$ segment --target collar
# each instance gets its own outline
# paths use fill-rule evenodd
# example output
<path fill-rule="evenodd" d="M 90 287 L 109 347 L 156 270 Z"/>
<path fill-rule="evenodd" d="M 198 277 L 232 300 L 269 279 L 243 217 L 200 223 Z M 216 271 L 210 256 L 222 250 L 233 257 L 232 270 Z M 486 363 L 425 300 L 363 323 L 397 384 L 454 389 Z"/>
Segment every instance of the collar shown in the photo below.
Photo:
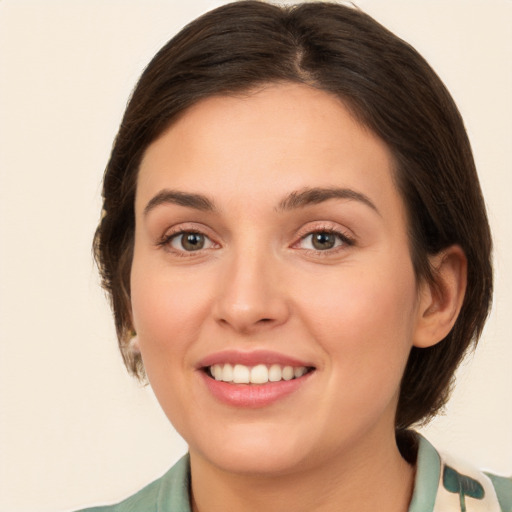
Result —
<path fill-rule="evenodd" d="M 495 512 L 512 511 L 512 506 L 505 496 L 498 498 L 493 480 L 493 476 L 482 472 L 462 461 L 440 453 L 421 435 L 415 434 L 419 443 L 414 492 L 408 512 Z"/>
<path fill-rule="evenodd" d="M 493 512 L 512 511 L 512 502 L 506 501 L 506 506 L 502 495 L 500 504 L 493 483 L 497 478 L 479 471 L 464 463 L 445 455 L 441 455 L 424 437 L 418 434 L 414 434 L 418 442 L 418 450 L 414 491 L 408 512 Z M 157 512 L 191 512 L 189 496 L 190 482 L 190 462 L 188 454 L 183 457 L 161 478 L 157 500 Z M 512 487 L 508 481 L 507 486 L 508 493 L 512 493 Z M 512 497 L 507 494 L 507 500 Z"/>

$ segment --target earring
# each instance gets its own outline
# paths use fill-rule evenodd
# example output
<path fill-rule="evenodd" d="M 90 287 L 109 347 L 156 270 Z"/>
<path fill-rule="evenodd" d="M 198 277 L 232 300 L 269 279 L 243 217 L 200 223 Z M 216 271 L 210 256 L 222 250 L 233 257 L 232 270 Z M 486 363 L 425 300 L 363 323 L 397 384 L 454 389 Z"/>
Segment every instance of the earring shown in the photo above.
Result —
<path fill-rule="evenodd" d="M 140 355 L 140 350 L 138 337 L 135 331 L 131 331 L 130 335 L 131 335 L 130 339 L 128 343 L 128 351 L 133 355 Z"/>

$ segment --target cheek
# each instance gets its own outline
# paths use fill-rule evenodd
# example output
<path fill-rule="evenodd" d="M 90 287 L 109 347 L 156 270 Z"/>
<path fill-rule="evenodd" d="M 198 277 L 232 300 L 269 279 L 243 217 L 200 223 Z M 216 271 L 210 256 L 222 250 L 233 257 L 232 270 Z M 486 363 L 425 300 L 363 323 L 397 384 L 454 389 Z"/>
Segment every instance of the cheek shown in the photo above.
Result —
<path fill-rule="evenodd" d="M 351 269 L 341 273 L 329 282 L 329 286 L 316 287 L 316 291 L 302 289 L 302 296 L 310 298 L 303 302 L 302 310 L 312 333 L 341 371 L 358 376 L 359 381 L 363 375 L 380 375 L 384 377 L 394 375 L 395 380 L 400 378 L 412 344 L 416 312 L 416 288 L 414 275 L 411 268 L 406 266 L 401 272 L 389 270 L 386 274 L 374 271 L 369 267 L 363 272 L 358 273 Z"/>
<path fill-rule="evenodd" d="M 205 308 L 205 297 L 202 288 L 188 279 L 180 279 L 179 274 L 170 276 L 169 270 L 164 268 L 151 268 L 151 264 L 139 262 L 135 256 L 133 264 L 131 278 L 132 312 L 134 325 L 139 337 L 142 354 L 144 359 L 171 351 L 178 353 L 182 347 L 197 336 Z"/>

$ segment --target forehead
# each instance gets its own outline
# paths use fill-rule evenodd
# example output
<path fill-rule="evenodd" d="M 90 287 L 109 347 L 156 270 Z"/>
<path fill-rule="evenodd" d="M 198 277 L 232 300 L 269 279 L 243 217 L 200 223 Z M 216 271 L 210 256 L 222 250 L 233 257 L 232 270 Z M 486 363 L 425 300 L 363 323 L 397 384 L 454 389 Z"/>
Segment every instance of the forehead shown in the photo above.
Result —
<path fill-rule="evenodd" d="M 260 200 L 275 201 L 290 190 L 311 187 L 351 187 L 373 198 L 385 208 L 389 202 L 400 202 L 393 178 L 393 159 L 387 146 L 371 132 L 355 120 L 342 101 L 329 93 L 299 84 L 274 84 L 237 96 L 214 96 L 201 101 L 190 108 L 158 139 L 148 147 L 140 166 L 137 195 L 138 208 L 161 189 L 170 187 L 195 192 L 219 195 L 226 199 L 243 196 Z"/>

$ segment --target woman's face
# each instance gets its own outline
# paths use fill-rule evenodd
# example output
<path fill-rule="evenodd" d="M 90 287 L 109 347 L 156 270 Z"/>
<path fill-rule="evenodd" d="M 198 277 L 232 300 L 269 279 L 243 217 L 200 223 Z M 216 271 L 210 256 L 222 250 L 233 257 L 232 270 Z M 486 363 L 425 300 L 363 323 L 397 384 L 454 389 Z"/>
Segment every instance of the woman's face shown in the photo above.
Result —
<path fill-rule="evenodd" d="M 229 471 L 281 473 L 370 450 L 393 438 L 395 413 L 400 381 L 414 337 L 420 312 L 419 293 L 410 257 L 404 205 L 392 179 L 392 157 L 383 142 L 356 122 L 338 98 L 303 85 L 280 84 L 238 97 L 213 97 L 196 104 L 147 149 L 140 168 L 136 198 L 136 234 L 131 280 L 133 318 L 147 375 L 165 413 L 190 446 L 191 456 Z"/>

